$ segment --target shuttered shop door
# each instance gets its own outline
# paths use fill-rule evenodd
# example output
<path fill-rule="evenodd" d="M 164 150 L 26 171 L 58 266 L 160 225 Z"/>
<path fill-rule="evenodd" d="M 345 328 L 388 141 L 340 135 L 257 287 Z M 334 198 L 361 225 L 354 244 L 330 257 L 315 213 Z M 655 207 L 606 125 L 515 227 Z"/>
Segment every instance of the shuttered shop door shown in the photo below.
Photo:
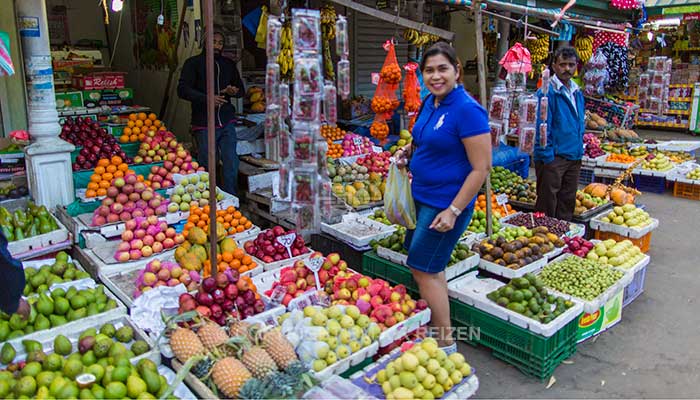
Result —
<path fill-rule="evenodd" d="M 352 63 L 353 69 L 354 95 L 372 96 L 376 88 L 371 82 L 371 73 L 379 73 L 387 53 L 383 49 L 382 45 L 393 36 L 395 31 L 398 36 L 399 43 L 396 48 L 398 62 L 402 67 L 407 61 L 407 45 L 401 37 L 402 28 L 398 29 L 392 24 L 362 13 L 354 12 L 352 28 L 354 40 Z"/>

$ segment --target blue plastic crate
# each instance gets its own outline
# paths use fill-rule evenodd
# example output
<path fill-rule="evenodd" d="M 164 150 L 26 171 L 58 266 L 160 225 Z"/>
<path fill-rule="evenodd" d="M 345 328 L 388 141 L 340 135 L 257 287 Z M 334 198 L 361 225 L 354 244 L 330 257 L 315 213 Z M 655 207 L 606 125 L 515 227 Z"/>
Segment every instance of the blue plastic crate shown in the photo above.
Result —
<path fill-rule="evenodd" d="M 647 192 L 663 194 L 666 189 L 666 181 L 665 177 L 661 177 L 644 175 L 638 175 L 634 174 L 633 179 L 635 188 L 642 192 Z"/>
<path fill-rule="evenodd" d="M 648 265 L 647 265 L 635 273 L 632 282 L 624 289 L 623 302 L 623 307 L 625 307 L 633 301 L 643 292 L 644 288 L 645 277 Z"/>
<path fill-rule="evenodd" d="M 580 169 L 579 180 L 579 184 L 586 185 L 590 184 L 590 183 L 594 182 L 594 170 L 592 169 L 586 168 L 582 168 Z"/>

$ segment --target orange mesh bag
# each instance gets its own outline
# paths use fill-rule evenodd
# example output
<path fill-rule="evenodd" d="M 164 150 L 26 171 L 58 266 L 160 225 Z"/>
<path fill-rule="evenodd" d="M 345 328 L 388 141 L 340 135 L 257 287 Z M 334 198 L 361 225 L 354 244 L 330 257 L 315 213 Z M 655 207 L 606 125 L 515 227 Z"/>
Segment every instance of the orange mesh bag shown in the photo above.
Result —
<path fill-rule="evenodd" d="M 394 90 L 398 89 L 398 86 L 401 80 L 401 69 L 398 63 L 393 41 L 387 41 L 383 46 L 384 50 L 388 52 L 380 73 L 380 79 L 384 81 L 387 85 L 393 86 Z"/>
<path fill-rule="evenodd" d="M 403 67 L 406 71 L 406 78 L 404 84 L 404 89 L 402 95 L 404 102 L 404 107 L 409 117 L 413 117 L 420 110 L 421 100 L 420 94 L 421 88 L 416 73 L 418 66 L 418 64 L 414 62 L 410 62 Z"/>
<path fill-rule="evenodd" d="M 371 136 L 379 140 L 382 145 L 386 143 L 389 135 L 389 127 L 386 121 L 381 114 L 377 114 L 371 126 L 370 125 L 370 130 Z"/>

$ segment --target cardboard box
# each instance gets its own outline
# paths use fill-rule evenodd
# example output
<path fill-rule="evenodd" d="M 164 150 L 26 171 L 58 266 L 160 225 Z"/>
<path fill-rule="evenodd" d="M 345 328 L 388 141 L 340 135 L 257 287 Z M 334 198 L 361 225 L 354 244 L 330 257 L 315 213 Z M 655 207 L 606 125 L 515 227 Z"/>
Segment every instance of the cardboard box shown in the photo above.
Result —
<path fill-rule="evenodd" d="M 120 89 L 125 87 L 125 72 L 117 72 L 111 71 L 109 72 L 95 72 L 79 75 L 74 75 L 72 80 L 74 88 L 82 90 L 92 90 L 115 89 Z"/>
<path fill-rule="evenodd" d="M 123 88 L 121 89 L 89 90 L 83 91 L 84 106 L 88 108 L 94 108 L 100 106 L 122 106 L 124 105 L 129 106 L 133 105 L 133 89 L 129 88 Z"/>
<path fill-rule="evenodd" d="M 602 307 L 594 313 L 583 313 L 579 318 L 577 337 L 577 344 L 597 335 L 609 328 L 620 322 L 622 313 L 622 305 L 624 294 L 624 289 L 613 297 Z"/>
<path fill-rule="evenodd" d="M 83 93 L 80 91 L 72 91 L 68 92 L 55 92 L 56 100 L 56 105 L 57 109 L 61 109 L 75 107 L 84 107 Z"/>
<path fill-rule="evenodd" d="M 94 65 L 94 61 L 91 59 L 85 59 L 63 60 L 53 60 L 53 71 L 65 71 L 72 74 L 77 68 L 92 68 Z"/>

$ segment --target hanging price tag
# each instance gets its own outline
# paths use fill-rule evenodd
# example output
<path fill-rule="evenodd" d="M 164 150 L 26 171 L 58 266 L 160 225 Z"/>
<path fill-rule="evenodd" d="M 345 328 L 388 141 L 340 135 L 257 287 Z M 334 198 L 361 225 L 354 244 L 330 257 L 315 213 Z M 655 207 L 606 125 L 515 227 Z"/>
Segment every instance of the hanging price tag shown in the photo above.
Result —
<path fill-rule="evenodd" d="M 508 195 L 506 194 L 500 194 L 496 196 L 496 201 L 499 206 L 502 206 L 508 203 Z"/>
<path fill-rule="evenodd" d="M 316 285 L 317 290 L 321 290 L 320 281 L 318 276 L 318 272 L 321 268 L 325 261 L 323 257 L 313 257 L 306 260 L 305 264 L 314 274 Z"/>
<path fill-rule="evenodd" d="M 283 285 L 277 285 L 273 290 L 270 296 L 271 301 L 278 304 L 281 304 L 287 292 L 287 287 Z"/>
<path fill-rule="evenodd" d="M 289 233 L 291 234 L 281 235 L 283 236 L 278 236 L 276 240 L 279 243 L 287 249 L 289 257 L 292 258 L 291 246 L 296 238 L 296 233 Z"/>
<path fill-rule="evenodd" d="M 353 144 L 356 146 L 361 146 L 363 143 L 363 139 L 361 137 L 357 137 L 357 136 L 353 138 Z"/>
<path fill-rule="evenodd" d="M 163 24 L 164 26 L 164 16 L 165 15 L 161 14 L 157 17 L 157 24 L 162 26 Z"/>
<path fill-rule="evenodd" d="M 371 73 L 371 83 L 374 85 L 378 85 L 380 78 L 380 74 L 378 73 Z"/>

